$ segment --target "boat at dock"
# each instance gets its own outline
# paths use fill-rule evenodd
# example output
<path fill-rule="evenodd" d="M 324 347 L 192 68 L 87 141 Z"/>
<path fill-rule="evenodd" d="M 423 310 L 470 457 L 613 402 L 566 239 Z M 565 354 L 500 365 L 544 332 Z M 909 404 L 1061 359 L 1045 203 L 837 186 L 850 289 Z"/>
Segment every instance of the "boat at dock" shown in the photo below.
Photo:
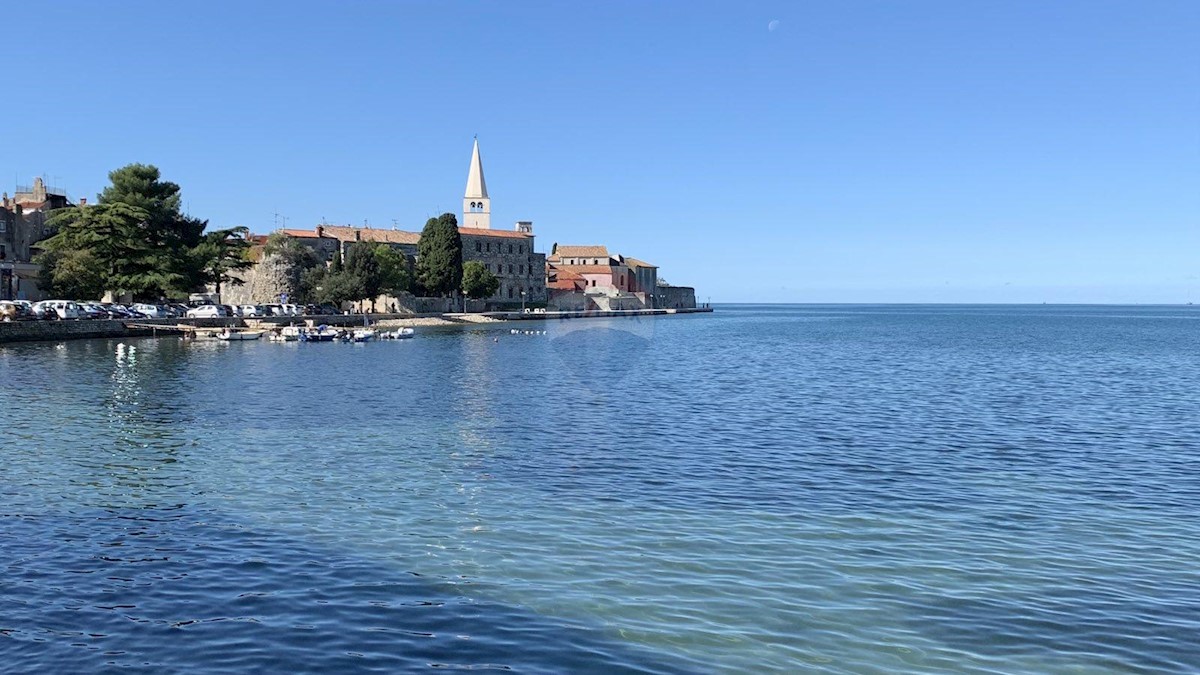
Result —
<path fill-rule="evenodd" d="M 274 342 L 285 342 L 298 341 L 301 335 L 302 329 L 295 326 L 285 326 L 269 334 L 269 339 Z"/>
<path fill-rule="evenodd" d="M 321 325 L 314 329 L 302 329 L 298 336 L 300 341 L 305 342 L 332 342 L 339 337 L 339 331 L 333 329 L 326 325 Z"/>
<path fill-rule="evenodd" d="M 413 338 L 415 334 L 415 330 L 409 326 L 396 329 L 395 331 L 384 331 L 379 333 L 377 337 L 382 340 L 409 339 Z"/>
<path fill-rule="evenodd" d="M 217 339 L 225 341 L 244 341 L 257 340 L 266 332 L 261 330 L 238 331 L 227 329 L 215 335 Z"/>

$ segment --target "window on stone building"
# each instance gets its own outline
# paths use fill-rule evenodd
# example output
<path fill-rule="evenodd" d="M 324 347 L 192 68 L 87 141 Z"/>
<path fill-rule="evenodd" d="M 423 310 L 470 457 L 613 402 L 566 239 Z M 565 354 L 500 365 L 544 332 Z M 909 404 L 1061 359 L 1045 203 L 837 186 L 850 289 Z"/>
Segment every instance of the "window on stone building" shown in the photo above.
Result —
<path fill-rule="evenodd" d="M 491 244 L 492 243 L 488 242 L 486 247 L 488 252 L 491 252 Z"/>
<path fill-rule="evenodd" d="M 477 241 L 475 244 L 475 247 L 477 252 L 481 252 L 482 250 L 482 243 Z"/>
<path fill-rule="evenodd" d="M 507 293 L 509 299 L 513 299 L 513 288 L 509 286 Z"/>
<path fill-rule="evenodd" d="M 513 266 L 514 265 L 510 264 L 508 266 L 508 272 L 509 274 L 513 274 Z"/>
<path fill-rule="evenodd" d="M 513 253 L 513 248 L 512 244 L 509 244 L 508 247 L 508 253 L 511 254 Z"/>
<path fill-rule="evenodd" d="M 518 253 L 522 254 L 524 253 L 523 246 L 524 245 L 519 245 L 518 248 Z"/>
<path fill-rule="evenodd" d="M 0 232 L 5 232 L 7 227 L 7 221 L 4 219 L 0 219 Z"/>
<path fill-rule="evenodd" d="M 518 274 L 524 274 L 525 270 L 524 269 L 524 265 L 519 265 L 518 268 Z"/>

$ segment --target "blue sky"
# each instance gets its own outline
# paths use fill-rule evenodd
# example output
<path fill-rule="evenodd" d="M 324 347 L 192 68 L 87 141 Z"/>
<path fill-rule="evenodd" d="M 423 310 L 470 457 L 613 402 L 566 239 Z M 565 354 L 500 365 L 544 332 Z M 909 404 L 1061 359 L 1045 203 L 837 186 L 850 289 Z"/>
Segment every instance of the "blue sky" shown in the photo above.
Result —
<path fill-rule="evenodd" d="M 190 212 L 222 227 L 243 224 L 260 233 L 271 230 L 278 211 L 292 228 L 328 222 L 419 229 L 431 214 L 460 210 L 473 134 L 479 134 L 496 228 L 531 218 L 542 250 L 554 243 L 596 243 L 658 264 L 663 278 L 697 287 L 701 301 L 848 302 L 1200 302 L 1200 1 L 916 1 L 908 2 L 241 2 L 38 3 L 37 30 L 0 42 L 8 77 L 3 160 L 5 190 L 43 174 L 75 195 L 95 196 L 111 169 L 135 161 L 155 164 L 182 186 Z"/>

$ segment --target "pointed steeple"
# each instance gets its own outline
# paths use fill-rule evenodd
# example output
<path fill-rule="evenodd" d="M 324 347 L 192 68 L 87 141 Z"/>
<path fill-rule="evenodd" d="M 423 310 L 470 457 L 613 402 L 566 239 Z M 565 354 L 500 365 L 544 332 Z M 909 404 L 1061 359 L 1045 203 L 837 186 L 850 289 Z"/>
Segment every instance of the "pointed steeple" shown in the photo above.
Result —
<path fill-rule="evenodd" d="M 488 198 L 485 179 L 483 173 L 478 141 L 476 137 L 474 143 L 467 184 L 464 196 L 466 198 Z"/>
<path fill-rule="evenodd" d="M 467 184 L 463 201 L 463 215 L 462 226 L 467 228 L 490 229 L 490 202 L 483 173 L 478 141 L 477 137 L 474 143 Z"/>

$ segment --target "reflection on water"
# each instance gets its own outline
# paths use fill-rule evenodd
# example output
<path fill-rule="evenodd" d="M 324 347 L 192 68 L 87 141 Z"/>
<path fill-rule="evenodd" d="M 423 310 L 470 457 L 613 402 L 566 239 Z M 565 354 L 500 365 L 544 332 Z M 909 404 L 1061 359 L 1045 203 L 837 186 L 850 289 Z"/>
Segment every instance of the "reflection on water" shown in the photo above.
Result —
<path fill-rule="evenodd" d="M 547 335 L 511 335 L 508 327 L 431 331 L 412 341 L 357 346 L 131 340 L 0 346 L 7 425 L 3 455 L 0 657 L 35 671 L 93 671 L 111 665 L 152 670 L 386 670 L 472 666 L 536 672 L 796 672 L 1191 672 L 1200 668 L 1193 637 L 1200 628 L 1200 530 L 1193 515 L 1200 488 L 1193 466 L 1200 435 L 1198 314 L 1171 308 L 726 307 L 713 316 L 550 323 Z"/>

